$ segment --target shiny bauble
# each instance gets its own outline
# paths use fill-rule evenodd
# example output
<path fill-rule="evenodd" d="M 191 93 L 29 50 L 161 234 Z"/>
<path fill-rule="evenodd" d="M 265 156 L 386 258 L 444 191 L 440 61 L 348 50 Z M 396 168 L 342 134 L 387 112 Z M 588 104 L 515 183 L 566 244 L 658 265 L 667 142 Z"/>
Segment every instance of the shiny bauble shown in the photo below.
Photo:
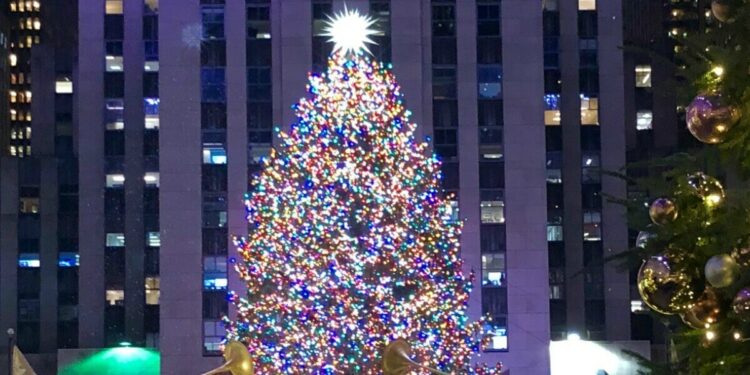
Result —
<path fill-rule="evenodd" d="M 223 355 L 225 362 L 223 365 L 215 369 L 205 373 L 202 375 L 209 375 L 231 373 L 231 375 L 254 375 L 254 365 L 247 348 L 243 343 L 235 340 L 231 340 L 225 345 Z"/>
<path fill-rule="evenodd" d="M 695 329 L 701 329 L 706 328 L 711 325 L 717 323 L 721 315 L 722 311 L 719 298 L 715 291 L 709 287 L 704 292 L 681 316 L 684 323 Z"/>
<path fill-rule="evenodd" d="M 668 260 L 665 256 L 657 256 L 646 259 L 638 271 L 637 281 L 639 293 L 644 303 L 651 309 L 659 313 L 666 315 L 673 315 L 684 311 L 689 308 L 699 293 L 693 284 L 693 280 L 683 272 L 674 271 Z"/>
<path fill-rule="evenodd" d="M 740 290 L 739 290 L 732 302 L 732 308 L 737 317 L 746 322 L 750 322 L 750 287 L 746 287 Z"/>
<path fill-rule="evenodd" d="M 711 11 L 715 18 L 721 22 L 728 22 L 731 18 L 733 14 L 731 7 L 727 0 L 713 0 L 711 3 Z"/>
<path fill-rule="evenodd" d="M 750 267 L 750 247 L 739 247 L 741 248 L 734 249 L 731 254 L 732 258 L 741 266 L 746 268 Z"/>
<path fill-rule="evenodd" d="M 686 121 L 688 129 L 695 138 L 704 143 L 711 144 L 716 144 L 724 141 L 728 132 L 738 121 L 740 116 L 740 112 L 737 107 L 725 103 L 721 96 L 717 95 L 697 95 L 687 108 L 686 113 Z"/>
<path fill-rule="evenodd" d="M 398 339 L 388 344 L 385 349 L 383 355 L 383 360 L 382 369 L 384 375 L 403 375 L 408 373 L 413 366 L 413 362 L 411 359 L 412 350 L 409 343 L 402 339 Z"/>
<path fill-rule="evenodd" d="M 735 282 L 739 276 L 740 270 L 738 265 L 731 256 L 725 254 L 712 256 L 706 263 L 705 266 L 704 271 L 706 279 L 713 287 L 720 288 L 729 286 Z"/>
<path fill-rule="evenodd" d="M 701 172 L 697 172 L 689 175 L 688 174 L 687 181 L 688 186 L 693 190 L 695 194 L 701 197 L 706 206 L 710 207 L 714 207 L 722 203 L 725 197 L 725 193 L 723 187 L 720 182 L 716 179 Z"/>
<path fill-rule="evenodd" d="M 650 218 L 654 224 L 660 225 L 664 225 L 676 219 L 678 215 L 677 207 L 674 202 L 669 199 L 665 198 L 658 198 L 651 203 L 649 210 L 649 214 Z"/>
<path fill-rule="evenodd" d="M 644 231 L 640 231 L 637 236 L 636 238 L 635 245 L 636 247 L 641 249 L 645 249 L 649 241 L 656 237 L 656 235 L 650 232 Z"/>

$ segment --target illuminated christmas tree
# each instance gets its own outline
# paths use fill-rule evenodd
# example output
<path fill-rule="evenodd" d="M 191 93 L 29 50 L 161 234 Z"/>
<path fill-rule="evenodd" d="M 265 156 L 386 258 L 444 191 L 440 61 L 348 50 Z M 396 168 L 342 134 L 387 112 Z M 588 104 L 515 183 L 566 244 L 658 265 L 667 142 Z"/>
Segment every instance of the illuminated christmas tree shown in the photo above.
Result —
<path fill-rule="evenodd" d="M 250 235 L 238 241 L 242 258 L 235 266 L 248 288 L 246 295 L 230 295 L 238 311 L 236 320 L 229 322 L 229 337 L 247 344 L 259 374 L 380 374 L 383 351 L 388 343 L 400 338 L 413 345 L 413 359 L 422 365 L 453 373 L 491 374 L 500 368 L 472 367 L 470 358 L 481 350 L 481 322 L 469 322 L 466 312 L 473 276 L 463 275 L 459 248 L 460 222 L 451 219 L 451 208 L 441 196 L 439 159 L 428 155 L 427 144 L 415 141 L 415 128 L 403 103 L 403 96 L 389 68 L 366 57 L 373 20 L 349 10 L 330 22 L 329 33 L 336 45 L 325 74 L 309 76 L 308 97 L 294 106 L 298 119 L 287 133 L 279 132 L 280 144 L 265 161 L 262 173 L 253 182 L 253 192 L 246 197 Z M 412 373 L 422 374 L 428 371 L 415 368 Z"/>

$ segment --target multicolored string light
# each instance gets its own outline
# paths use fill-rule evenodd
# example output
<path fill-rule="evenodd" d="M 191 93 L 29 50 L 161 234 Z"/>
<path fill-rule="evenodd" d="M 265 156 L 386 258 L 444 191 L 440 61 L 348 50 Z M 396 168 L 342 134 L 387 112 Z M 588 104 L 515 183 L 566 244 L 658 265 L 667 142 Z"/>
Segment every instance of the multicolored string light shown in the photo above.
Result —
<path fill-rule="evenodd" d="M 466 311 L 473 275 L 464 276 L 459 251 L 460 222 L 450 220 L 450 209 L 440 192 L 440 161 L 434 156 L 427 156 L 427 144 L 414 141 L 415 128 L 403 103 L 403 96 L 389 68 L 370 60 L 361 52 L 336 51 L 331 57 L 326 74 L 309 76 L 309 96 L 294 106 L 298 120 L 287 133 L 279 132 L 280 144 L 265 161 L 262 173 L 253 182 L 254 191 L 245 198 L 251 231 L 247 239 L 237 239 L 242 259 L 235 267 L 248 287 L 246 296 L 230 295 L 239 312 L 236 321 L 229 321 L 229 337 L 243 341 L 256 359 L 257 374 L 380 374 L 382 351 L 390 341 L 403 337 L 414 346 L 415 360 L 427 366 L 458 373 L 491 374 L 500 367 L 471 367 L 470 358 L 482 349 L 481 322 L 469 322 Z M 414 369 L 413 374 L 424 374 L 425 370 Z"/>

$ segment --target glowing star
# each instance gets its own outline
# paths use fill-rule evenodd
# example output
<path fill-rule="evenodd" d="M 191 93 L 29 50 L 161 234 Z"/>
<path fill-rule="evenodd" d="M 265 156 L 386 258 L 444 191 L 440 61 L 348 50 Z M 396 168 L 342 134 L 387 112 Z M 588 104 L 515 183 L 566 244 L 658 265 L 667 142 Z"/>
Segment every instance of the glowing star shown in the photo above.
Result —
<path fill-rule="evenodd" d="M 357 9 L 351 10 L 345 8 L 343 12 L 337 13 L 334 17 L 330 17 L 326 25 L 324 36 L 330 37 L 329 42 L 334 42 L 334 53 L 339 51 L 345 54 L 351 52 L 356 53 L 361 50 L 370 52 L 366 44 L 376 44 L 369 36 L 381 34 L 380 32 L 370 27 L 377 22 L 372 18 L 359 13 Z"/>

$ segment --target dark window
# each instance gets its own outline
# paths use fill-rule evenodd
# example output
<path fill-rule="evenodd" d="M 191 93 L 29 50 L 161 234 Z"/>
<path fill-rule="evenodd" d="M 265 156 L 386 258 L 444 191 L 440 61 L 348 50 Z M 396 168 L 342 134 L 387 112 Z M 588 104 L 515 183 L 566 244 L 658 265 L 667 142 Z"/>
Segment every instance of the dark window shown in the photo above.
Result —
<path fill-rule="evenodd" d="M 432 32 L 434 37 L 443 36 L 455 36 L 455 6 L 450 4 L 443 5 L 432 5 Z"/>
<path fill-rule="evenodd" d="M 482 224 L 480 228 L 480 248 L 483 253 L 494 253 L 503 252 L 505 249 L 505 229 L 504 225 L 490 224 Z"/>
<path fill-rule="evenodd" d="M 598 26 L 597 13 L 596 11 L 579 11 L 578 16 L 578 33 L 579 37 L 584 38 L 596 38 Z"/>
<path fill-rule="evenodd" d="M 497 36 L 501 35 L 501 27 L 500 4 L 477 5 L 477 18 L 478 28 L 477 34 L 480 36 Z"/>
<path fill-rule="evenodd" d="M 456 39 L 451 37 L 451 38 L 442 37 L 440 38 L 436 38 L 432 40 L 432 64 L 455 65 L 457 62 Z"/>
<path fill-rule="evenodd" d="M 506 315 L 508 311 L 507 308 L 507 288 L 482 288 L 482 313 L 486 315 L 496 316 L 497 315 Z"/>
<path fill-rule="evenodd" d="M 143 147 L 144 155 L 149 156 L 153 156 L 158 155 L 159 151 L 159 130 L 144 130 L 144 143 Z"/>
<path fill-rule="evenodd" d="M 202 43 L 201 48 L 201 65 L 206 66 L 226 66 L 226 42 L 223 40 L 207 40 Z"/>
<path fill-rule="evenodd" d="M 480 162 L 479 169 L 480 189 L 498 189 L 504 187 L 504 172 L 503 163 L 493 162 Z"/>
<path fill-rule="evenodd" d="M 600 137 L 600 126 L 583 126 L 580 128 L 581 134 L 581 149 L 585 151 L 593 151 L 600 150 L 601 146 Z"/>
<path fill-rule="evenodd" d="M 225 165 L 209 164 L 202 164 L 202 190 L 205 192 L 222 192 L 227 190 L 227 169 Z"/>
<path fill-rule="evenodd" d="M 271 48 L 271 39 L 248 39 L 247 42 L 246 54 L 247 66 L 265 66 L 270 67 L 272 63 Z"/>
<path fill-rule="evenodd" d="M 108 288 L 116 289 L 120 289 L 124 288 L 125 276 L 125 251 L 123 247 L 114 247 L 105 249 L 105 272 L 106 284 Z"/>
<path fill-rule="evenodd" d="M 158 40 L 158 15 L 144 15 L 143 20 L 143 40 Z"/>
<path fill-rule="evenodd" d="M 482 37 L 477 39 L 477 59 L 479 64 L 498 64 L 502 62 L 502 41 L 500 37 Z"/>
<path fill-rule="evenodd" d="M 120 40 L 124 39 L 124 18 L 122 14 L 118 15 L 105 15 L 104 34 L 104 40 Z"/>
<path fill-rule="evenodd" d="M 105 131 L 105 156 L 120 156 L 124 155 L 124 151 L 125 145 L 124 140 L 124 131 Z"/>
<path fill-rule="evenodd" d="M 435 128 L 458 127 L 458 115 L 457 104 L 455 100 L 433 100 L 433 123 Z"/>
<path fill-rule="evenodd" d="M 210 6 L 202 6 L 201 12 L 202 16 L 202 25 L 203 39 L 224 39 L 224 7 L 220 5 L 212 5 Z"/>
<path fill-rule="evenodd" d="M 201 68 L 201 80 L 202 102 L 226 102 L 226 91 L 225 68 Z"/>
<path fill-rule="evenodd" d="M 272 116 L 272 107 L 270 103 L 266 102 L 254 102 L 252 103 L 248 103 L 247 110 L 248 122 L 247 127 L 250 129 L 272 129 L 272 125 L 273 121 Z"/>
<path fill-rule="evenodd" d="M 226 292 L 222 291 L 204 291 L 203 296 L 203 318 L 211 318 L 220 319 L 228 313 L 226 296 Z"/>
<path fill-rule="evenodd" d="M 433 93 L 433 98 L 438 99 L 451 99 L 456 98 L 456 67 L 434 67 L 432 70 L 433 83 L 432 81 Z"/>
<path fill-rule="evenodd" d="M 450 162 L 443 162 L 441 169 L 443 180 L 443 188 L 450 190 L 459 188 L 459 164 Z"/>
<path fill-rule="evenodd" d="M 143 75 L 143 96 L 149 98 L 155 98 L 159 96 L 159 76 L 158 72 L 145 72 Z"/>
<path fill-rule="evenodd" d="M 106 72 L 105 75 L 104 90 L 104 94 L 106 98 L 122 98 L 124 95 L 124 74 L 121 72 Z"/>
<path fill-rule="evenodd" d="M 202 128 L 207 129 L 225 129 L 227 125 L 226 103 L 201 103 L 201 118 Z"/>
<path fill-rule="evenodd" d="M 204 255 L 223 255 L 227 253 L 228 245 L 228 233 L 226 228 L 204 228 L 202 231 L 202 246 Z"/>
<path fill-rule="evenodd" d="M 144 188 L 143 195 L 144 193 L 143 204 L 144 213 L 149 214 L 154 214 L 159 212 L 159 188 Z"/>
<path fill-rule="evenodd" d="M 583 95 L 588 96 L 596 96 L 599 92 L 599 74 L 598 69 L 584 68 L 579 70 L 579 77 L 580 91 Z"/>
<path fill-rule="evenodd" d="M 255 100 L 265 100 L 270 101 L 271 97 L 271 68 L 247 68 L 248 92 L 248 100 L 254 101 Z"/>
<path fill-rule="evenodd" d="M 556 69 L 544 69 L 544 86 L 546 94 L 559 94 L 561 91 L 561 74 L 560 70 Z"/>

